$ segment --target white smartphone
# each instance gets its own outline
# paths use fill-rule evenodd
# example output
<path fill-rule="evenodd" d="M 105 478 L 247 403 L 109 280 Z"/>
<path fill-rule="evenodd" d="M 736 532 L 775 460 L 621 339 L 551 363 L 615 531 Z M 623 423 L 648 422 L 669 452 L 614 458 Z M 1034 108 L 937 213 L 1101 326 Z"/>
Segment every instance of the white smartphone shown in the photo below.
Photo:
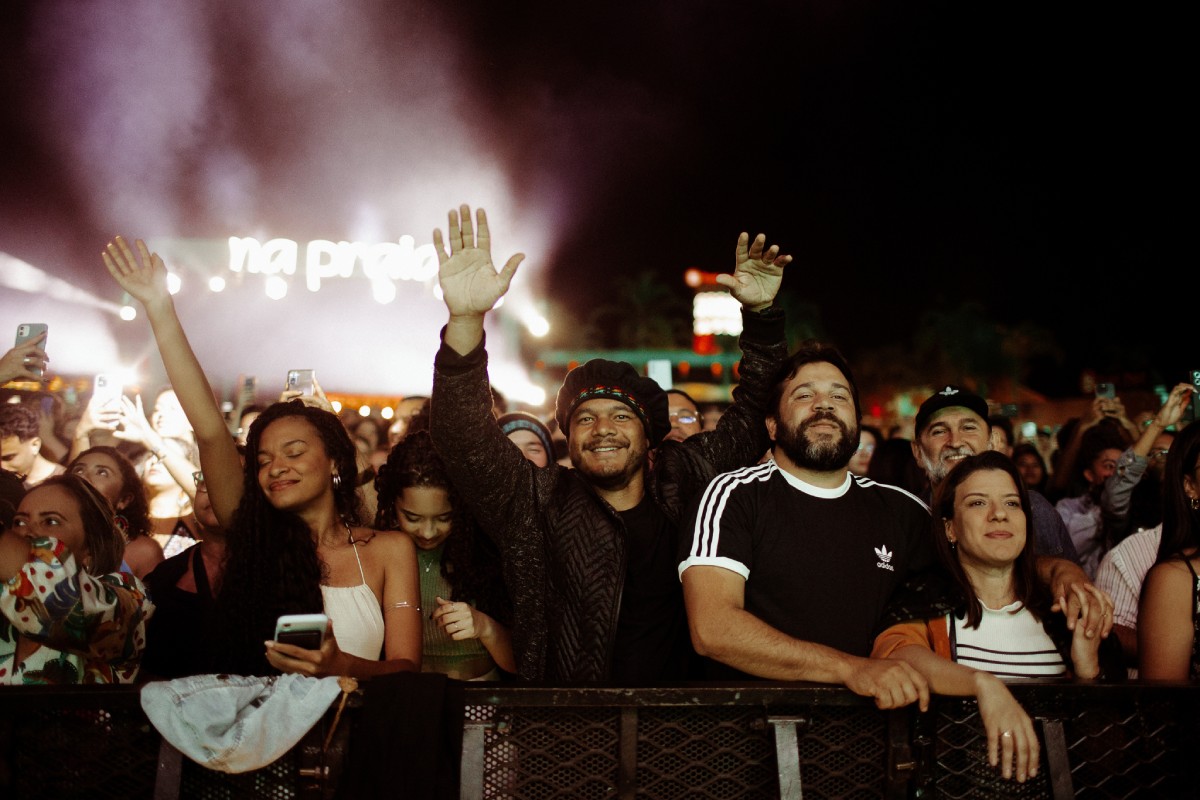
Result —
<path fill-rule="evenodd" d="M 294 369 L 288 371 L 285 390 L 290 391 L 299 391 L 302 395 L 309 396 L 313 396 L 315 392 L 315 385 L 314 370 L 310 369 Z"/>
<path fill-rule="evenodd" d="M 294 645 L 305 649 L 314 650 L 320 649 L 323 642 L 328 620 L 327 614 L 295 614 L 280 616 L 277 620 L 275 635 L 275 641 L 280 643 Z"/>
<path fill-rule="evenodd" d="M 48 325 L 44 323 L 24 323 L 18 325 L 15 341 L 15 346 L 20 346 L 48 331 Z M 37 367 L 30 367 L 30 371 L 38 376 L 39 380 L 43 376 L 41 366 Z M 39 344 L 38 348 L 44 353 L 46 349 L 46 339 Z"/>
<path fill-rule="evenodd" d="M 123 383 L 115 375 L 102 373 L 95 375 L 93 389 L 93 400 L 98 408 L 104 408 L 118 403 L 123 391 Z"/>

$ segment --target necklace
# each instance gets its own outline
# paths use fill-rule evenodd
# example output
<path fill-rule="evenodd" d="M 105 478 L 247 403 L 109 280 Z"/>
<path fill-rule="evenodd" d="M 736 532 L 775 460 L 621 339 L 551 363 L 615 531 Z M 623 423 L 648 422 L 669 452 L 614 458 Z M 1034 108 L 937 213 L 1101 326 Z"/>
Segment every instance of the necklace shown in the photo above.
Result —
<path fill-rule="evenodd" d="M 438 563 L 438 551 L 418 551 L 418 562 L 425 573 L 429 573 L 435 564 Z"/>

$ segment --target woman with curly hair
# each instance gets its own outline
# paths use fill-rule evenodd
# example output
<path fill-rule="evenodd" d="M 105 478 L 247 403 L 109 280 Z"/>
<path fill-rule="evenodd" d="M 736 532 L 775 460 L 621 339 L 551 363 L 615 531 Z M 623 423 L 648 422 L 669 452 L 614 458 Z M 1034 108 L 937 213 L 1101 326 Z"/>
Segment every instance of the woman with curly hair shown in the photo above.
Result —
<path fill-rule="evenodd" d="M 425 626 L 423 636 L 423 671 L 442 673 L 459 680 L 497 680 L 503 672 L 515 673 L 510 633 L 511 607 L 499 570 L 498 554 L 479 530 L 457 496 L 427 430 L 415 430 L 394 446 L 374 482 L 379 500 L 375 526 L 380 529 L 400 530 L 409 535 L 417 546 L 422 608 L 431 610 L 432 625 Z"/>
<path fill-rule="evenodd" d="M 202 471 L 215 516 L 226 530 L 226 561 L 209 619 L 210 671 L 263 675 L 276 670 L 316 676 L 342 675 L 360 678 L 400 671 L 418 671 L 421 663 L 421 623 L 415 549 L 410 539 L 361 526 L 355 447 L 335 414 L 297 400 L 272 404 L 253 422 L 247 440 L 244 465 L 205 375 L 186 338 L 168 290 L 165 264 L 138 239 L 136 256 L 122 237 L 116 237 L 101 256 L 114 279 L 144 306 L 171 382 L 192 426 L 198 444 Z M 331 619 L 323 645 L 315 651 L 271 640 L 279 615 L 323 612 Z"/>
<path fill-rule="evenodd" d="M 68 466 L 67 471 L 85 479 L 108 500 L 114 511 L 114 522 L 125 537 L 124 561 L 140 580 L 165 559 L 162 547 L 150 534 L 152 530 L 147 499 L 142 482 L 133 463 L 114 447 L 101 445 L 92 447 L 79 454 Z"/>

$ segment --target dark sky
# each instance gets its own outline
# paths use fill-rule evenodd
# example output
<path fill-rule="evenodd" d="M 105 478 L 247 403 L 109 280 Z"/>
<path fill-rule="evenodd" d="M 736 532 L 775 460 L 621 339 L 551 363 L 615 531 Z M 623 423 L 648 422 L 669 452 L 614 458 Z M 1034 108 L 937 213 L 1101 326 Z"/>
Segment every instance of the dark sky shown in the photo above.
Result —
<path fill-rule="evenodd" d="M 1052 394 L 1073 391 L 1079 369 L 1153 368 L 1170 381 L 1191 366 L 1195 262 L 1183 242 L 1193 163 L 1184 120 L 1195 101 L 1176 20 L 1148 8 L 1044 4 L 717 2 L 518 3 L 268 2 L 42 2 L 6 4 L 2 31 L 0 251 L 114 301 L 114 290 L 94 256 L 113 233 L 166 237 L 286 236 L 297 240 L 413 236 L 420 245 L 458 201 L 487 206 L 497 229 L 497 256 L 525 249 L 529 286 L 586 315 L 591 306 L 613 300 L 615 279 L 655 268 L 673 281 L 690 265 L 727 270 L 738 231 L 765 232 L 794 256 L 785 290 L 819 308 L 828 336 L 850 354 L 909 339 L 922 312 L 977 300 L 998 323 L 1033 322 L 1050 330 L 1069 356 L 1062 368 L 1042 365 L 1033 381 Z M 338 337 L 363 342 L 348 325 L 365 315 L 325 302 L 322 311 Z M 308 313 L 272 322 L 320 329 Z M 387 336 L 387 323 L 370 319 L 368 336 Z"/>

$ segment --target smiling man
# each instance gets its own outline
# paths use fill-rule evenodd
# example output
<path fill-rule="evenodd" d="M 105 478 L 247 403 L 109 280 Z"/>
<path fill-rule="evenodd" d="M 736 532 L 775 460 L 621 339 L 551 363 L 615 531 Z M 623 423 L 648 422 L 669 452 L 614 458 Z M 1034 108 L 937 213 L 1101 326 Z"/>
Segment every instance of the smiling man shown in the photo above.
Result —
<path fill-rule="evenodd" d="M 568 373 L 556 399 L 555 419 L 567 439 L 572 467 L 533 465 L 507 437 L 492 415 L 483 327 L 484 315 L 505 294 L 522 256 L 513 256 L 499 272 L 492 264 L 486 217 L 480 209 L 474 233 L 469 207 L 449 214 L 448 254 L 440 230 L 433 235 L 439 258 L 439 279 L 450 316 L 436 360 L 431 407 L 431 432 L 451 477 L 479 524 L 499 544 L 506 583 L 514 603 L 513 644 L 521 679 L 553 682 L 604 681 L 625 685 L 644 685 L 686 679 L 695 658 L 689 646 L 681 592 L 675 572 L 679 520 L 687 505 L 717 473 L 756 462 L 768 446 L 763 418 L 774 372 L 786 355 L 782 311 L 771 307 L 789 257 L 765 246 L 765 237 L 739 236 L 733 273 L 719 279 L 743 305 L 742 359 L 736 401 L 715 430 L 692 436 L 686 442 L 662 441 L 670 428 L 667 397 L 659 385 L 622 361 L 591 360 Z M 649 465 L 648 452 L 657 448 L 654 466 Z"/>
<path fill-rule="evenodd" d="M 861 695 L 873 697 L 880 708 L 894 708 L 914 702 L 928 703 L 928 683 L 908 663 L 869 659 L 875 629 L 890 597 L 906 576 L 932 565 L 934 556 L 927 506 L 906 491 L 851 474 L 847 468 L 858 444 L 861 418 L 857 388 L 845 359 L 832 346 L 812 345 L 796 351 L 777 374 L 766 423 L 773 445 L 771 461 L 718 476 L 703 494 L 682 543 L 679 567 L 693 644 L 709 661 L 708 678 L 802 680 L 842 684 Z"/>

